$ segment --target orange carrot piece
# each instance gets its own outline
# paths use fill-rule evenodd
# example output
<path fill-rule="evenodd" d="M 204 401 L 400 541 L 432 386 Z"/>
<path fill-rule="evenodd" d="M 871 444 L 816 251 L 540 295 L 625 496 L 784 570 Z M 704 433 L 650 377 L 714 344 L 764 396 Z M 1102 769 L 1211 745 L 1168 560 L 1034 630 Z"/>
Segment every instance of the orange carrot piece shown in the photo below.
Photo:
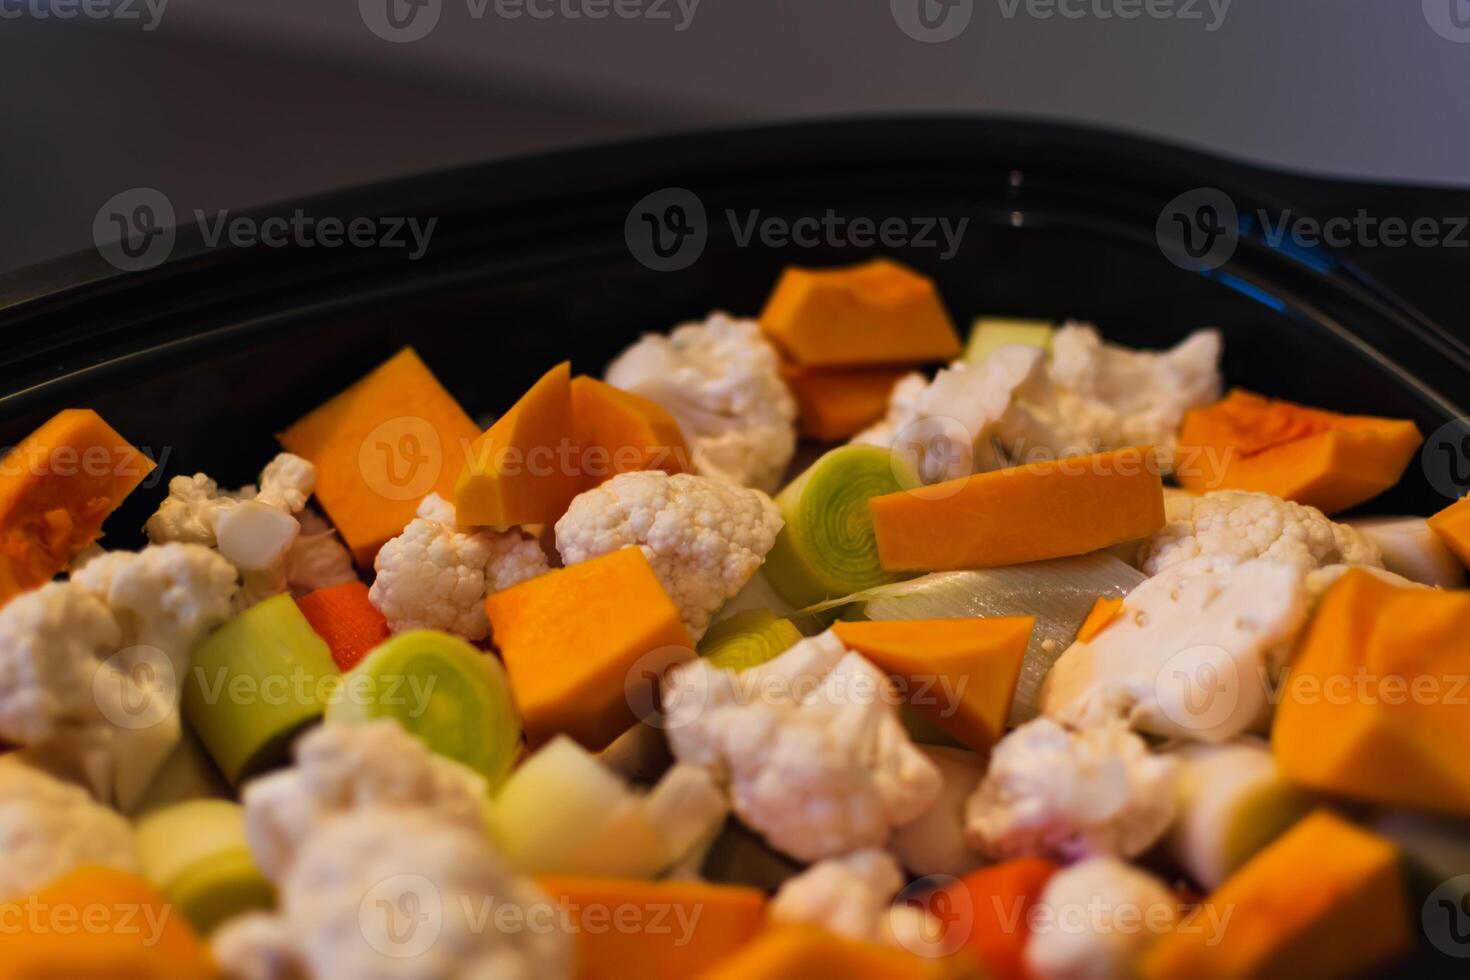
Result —
<path fill-rule="evenodd" d="M 955 948 L 979 961 L 994 980 L 1030 980 L 1024 962 L 1024 952 L 1029 936 L 1029 914 L 1058 866 L 1039 858 L 1021 858 L 977 870 L 921 899 L 945 931 L 939 945 L 944 948 Z"/>
<path fill-rule="evenodd" d="M 1079 628 L 1075 640 L 1079 642 L 1089 642 L 1118 616 L 1123 604 L 1123 599 L 1119 597 L 1099 596 L 1088 615 Z"/>
<path fill-rule="evenodd" d="M 358 580 L 314 591 L 297 600 L 297 604 L 315 632 L 326 641 L 337 667 L 344 673 L 352 669 L 374 648 L 389 637 L 390 631 L 385 616 L 370 602 L 368 586 Z"/>
<path fill-rule="evenodd" d="M 102 522 L 154 468 L 154 462 L 131 445 L 93 410 L 69 409 L 58 413 L 0 459 L 0 606 L 18 593 L 41 586 L 65 569 L 74 557 L 100 537 Z"/>

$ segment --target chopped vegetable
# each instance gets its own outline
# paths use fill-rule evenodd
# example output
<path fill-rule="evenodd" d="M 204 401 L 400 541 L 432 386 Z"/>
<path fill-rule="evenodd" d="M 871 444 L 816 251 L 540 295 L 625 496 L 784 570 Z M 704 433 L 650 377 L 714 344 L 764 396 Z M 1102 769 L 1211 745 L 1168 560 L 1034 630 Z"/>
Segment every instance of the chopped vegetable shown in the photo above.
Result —
<path fill-rule="evenodd" d="M 580 454 L 583 488 L 593 487 L 619 473 L 655 469 L 671 473 L 688 472 L 693 464 L 677 421 L 668 411 L 650 399 L 587 376 L 579 376 L 571 380 L 570 389 L 575 440 Z"/>
<path fill-rule="evenodd" d="M 974 320 L 962 359 L 970 365 L 977 365 L 991 353 L 1004 346 L 1027 346 L 1049 351 L 1055 328 L 1051 321 L 1037 319 L 980 317 Z"/>
<path fill-rule="evenodd" d="M 724 827 L 730 808 L 722 790 L 707 771 L 697 766 L 681 763 L 668 770 L 644 800 L 651 817 L 658 826 L 673 862 L 679 865 L 697 864 L 703 857 L 714 838 Z"/>
<path fill-rule="evenodd" d="M 429 492 L 451 495 L 468 447 L 478 436 L 480 430 L 410 347 L 402 350 L 352 386 L 302 418 L 278 437 L 283 447 L 315 464 L 317 471 L 316 497 L 347 543 L 360 567 L 370 567 L 381 544 L 398 534 L 412 518 L 419 500 Z"/>
<path fill-rule="evenodd" d="M 1269 399 L 1236 388 L 1221 402 L 1188 412 L 1180 433 L 1177 477 L 1184 488 L 1197 490 L 1232 489 L 1264 492 L 1315 507 L 1331 515 L 1373 498 L 1397 483 L 1423 439 L 1412 421 L 1364 416 L 1350 416 Z"/>
<path fill-rule="evenodd" d="M 701 980 L 787 980 L 810 977 L 839 977 L 843 980 L 938 980 L 966 975 L 941 960 L 932 960 L 888 945 L 848 940 L 817 926 L 792 924 L 772 927 L 701 976 Z"/>
<path fill-rule="evenodd" d="M 882 568 L 891 572 L 948 570 L 999 566 L 1082 554 L 1151 534 L 1164 525 L 1162 482 L 1151 449 L 1122 449 L 1084 457 L 1053 460 L 964 477 L 918 490 L 907 490 L 873 498 L 870 504 Z"/>
<path fill-rule="evenodd" d="M 0 606 L 18 593 L 42 585 L 67 568 L 74 558 L 100 538 L 103 521 L 154 468 L 154 462 L 130 444 L 93 410 L 69 409 L 59 412 L 0 459 Z"/>
<path fill-rule="evenodd" d="M 1416 582 L 1436 587 L 1453 589 L 1463 587 L 1466 581 L 1465 566 L 1455 554 L 1447 539 L 1436 531 L 1431 519 L 1415 517 L 1374 517 L 1351 519 L 1345 523 L 1359 532 L 1376 546 L 1382 554 L 1384 567 L 1390 571 Z"/>
<path fill-rule="evenodd" d="M 339 669 L 345 673 L 353 669 L 366 654 L 390 635 L 387 620 L 370 600 L 368 586 L 358 580 L 315 591 L 297 600 L 297 604 L 312 627 L 326 642 Z"/>
<path fill-rule="evenodd" d="M 652 878 L 676 859 L 644 797 L 636 795 L 626 783 L 570 739 L 557 736 L 518 767 L 494 800 L 492 823 L 494 835 L 507 860 L 519 871 L 535 874 L 597 875 L 611 877 Z"/>
<path fill-rule="evenodd" d="M 179 743 L 164 762 L 131 812 L 139 818 L 155 810 L 191 801 L 228 798 L 230 789 L 193 732 L 184 731 Z"/>
<path fill-rule="evenodd" d="M 218 976 L 208 950 L 181 916 L 171 914 L 170 903 L 141 876 L 95 866 L 82 868 L 25 897 L 0 903 L 6 921 L 4 955 L 0 957 L 0 980 L 212 980 Z"/>
<path fill-rule="evenodd" d="M 1118 616 L 1122 609 L 1124 601 L 1122 597 L 1100 596 L 1076 633 L 1076 642 L 1089 642 Z"/>
<path fill-rule="evenodd" d="M 484 776 L 493 791 L 503 782 L 512 767 L 520 747 L 521 729 L 500 663 L 493 656 L 482 653 L 458 637 L 430 630 L 415 630 L 396 635 L 374 649 L 345 680 L 326 711 L 329 722 L 361 722 L 377 718 L 391 718 L 439 754 L 459 762 Z"/>
<path fill-rule="evenodd" d="M 961 344 L 932 280 L 898 263 L 882 258 L 856 265 L 825 269 L 786 268 L 761 315 L 761 326 L 795 363 L 808 367 L 877 364 L 907 364 L 951 359 L 960 353 Z"/>
<path fill-rule="evenodd" d="M 649 678 L 630 676 L 634 669 L 655 659 L 659 668 L 693 655 L 693 642 L 677 610 L 640 548 L 632 547 L 572 565 L 489 596 L 485 601 L 493 636 L 503 658 L 530 746 L 542 745 L 559 732 L 568 734 L 590 748 L 601 749 L 636 721 L 627 686 Z"/>
<path fill-rule="evenodd" d="M 290 596 L 282 594 L 261 602 L 219 628 L 195 649 L 183 696 L 183 714 L 225 777 L 235 785 L 285 759 L 292 738 L 303 728 L 322 717 L 340 674 L 325 642 L 318 636 Z"/>
<path fill-rule="evenodd" d="M 455 487 L 454 502 L 460 524 L 505 527 L 513 525 L 552 523 L 558 519 L 582 486 L 574 427 L 569 363 L 563 362 L 546 373 L 469 448 L 464 468 Z"/>
<path fill-rule="evenodd" d="M 272 908 L 275 891 L 252 861 L 246 836 L 243 807 L 227 800 L 199 800 L 161 809 L 141 820 L 136 829 L 137 848 L 144 875 L 170 900 L 196 929 L 206 935 L 224 921 L 249 911 Z"/>
<path fill-rule="evenodd" d="M 777 592 L 792 605 L 806 605 L 893 581 L 898 577 L 881 568 L 868 500 L 918 485 L 916 478 L 899 456 L 874 446 L 843 446 L 826 453 L 778 494 L 776 500 L 785 523 L 767 560 L 765 575 Z"/>
<path fill-rule="evenodd" d="M 847 606 L 871 620 L 933 619 L 969 616 L 988 617 L 1031 615 L 1036 620 L 1012 706 L 1009 725 L 1016 726 L 1036 716 L 1042 683 L 1048 671 L 1072 640 L 1098 594 L 1125 595 L 1145 578 L 1141 573 L 1114 557 L 1100 552 L 1076 557 L 982 570 L 938 573 L 875 588 L 812 608 L 808 613 Z"/>
<path fill-rule="evenodd" d="M 1177 920 L 1179 900 L 1162 881 L 1149 872 L 1110 857 L 1092 858 L 1062 869 L 1050 878 L 1038 902 L 1036 912 L 1049 926 L 1033 930 L 1025 949 L 1025 966 L 1032 980 L 1072 980 L 1079 977 L 1132 978 L 1134 964 L 1156 935 L 1171 928 Z M 1086 909 L 1085 929 L 1068 925 L 1081 909 Z"/>
<path fill-rule="evenodd" d="M 1470 567 L 1470 496 L 1466 496 L 1428 519 L 1428 524 L 1444 543 L 1465 566 Z"/>
<path fill-rule="evenodd" d="M 787 363 L 783 365 L 782 375 L 796 399 L 798 407 L 798 430 L 802 436 L 826 442 L 837 442 L 850 438 L 884 416 L 893 387 L 907 372 L 906 368 L 883 367 L 848 369 L 813 369 Z"/>
<path fill-rule="evenodd" d="M 1172 931 L 1156 940 L 1137 968 L 1142 980 L 1208 980 L 1250 977 L 1288 977 L 1312 980 L 1373 974 L 1409 951 L 1411 938 L 1397 849 L 1391 844 L 1323 810 L 1306 818 L 1247 863 Z"/>
<path fill-rule="evenodd" d="M 832 631 L 847 646 L 863 654 L 894 678 L 906 703 L 973 750 L 986 753 L 1002 736 L 1034 621 L 1030 616 L 987 619 L 973 618 L 895 621 L 837 622 Z"/>
<path fill-rule="evenodd" d="M 1176 863 L 1204 888 L 1213 890 L 1311 809 L 1310 797 L 1282 777 L 1266 743 L 1247 738 L 1220 745 L 1185 743 L 1169 753 L 1181 762 L 1179 782 L 1179 815 L 1169 837 L 1169 850 Z"/>
<path fill-rule="evenodd" d="M 967 874 L 984 863 L 980 855 L 969 848 L 964 836 L 965 804 L 983 778 L 986 762 L 985 757 L 965 749 L 928 745 L 920 750 L 939 770 L 944 782 L 940 799 L 920 818 L 895 829 L 889 843 L 889 849 L 906 870 L 917 876 L 949 875 L 956 876 Z"/>
<path fill-rule="evenodd" d="M 1470 593 L 1395 586 L 1362 569 L 1351 569 L 1329 590 L 1298 644 L 1272 731 L 1272 748 L 1285 777 L 1314 790 L 1380 803 L 1470 816 L 1470 758 L 1462 748 L 1470 741 L 1470 715 L 1462 703 L 1465 664 L 1470 661 Z"/>
<path fill-rule="evenodd" d="M 564 909 L 577 935 L 577 980 L 685 980 L 719 964 L 762 931 L 765 913 L 765 896 L 755 889 L 697 882 L 654 882 L 609 878 L 558 876 L 539 876 L 536 884 Z M 606 928 L 604 924 L 611 910 L 617 922 L 635 923 L 634 927 Z"/>
<path fill-rule="evenodd" d="M 738 672 L 765 662 L 779 655 L 801 640 L 802 634 L 790 620 L 779 618 L 770 610 L 749 610 L 735 615 L 716 624 L 699 643 L 698 652 L 714 665 L 724 669 Z"/>
<path fill-rule="evenodd" d="M 1059 869 L 1056 864 L 1037 858 L 1021 858 L 1000 863 L 971 873 L 935 892 L 926 902 L 945 929 L 947 945 L 949 932 L 954 930 L 959 948 L 980 962 L 995 980 L 1029 980 L 1030 975 L 1025 966 L 1024 953 L 1031 935 L 1032 907 L 1039 899 L 1048 882 Z"/>

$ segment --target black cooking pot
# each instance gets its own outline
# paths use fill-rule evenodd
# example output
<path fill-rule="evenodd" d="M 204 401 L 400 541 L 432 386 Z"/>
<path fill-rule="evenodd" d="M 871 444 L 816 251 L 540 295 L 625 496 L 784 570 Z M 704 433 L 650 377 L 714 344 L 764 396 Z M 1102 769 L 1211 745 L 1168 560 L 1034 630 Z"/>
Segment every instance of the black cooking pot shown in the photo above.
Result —
<path fill-rule="evenodd" d="M 404 344 L 412 344 L 473 415 L 498 413 L 553 362 L 571 356 L 577 369 L 595 373 L 632 338 L 720 308 L 753 315 L 785 264 L 823 265 L 888 253 L 934 277 L 957 323 L 983 313 L 1091 319 L 1111 340 L 1160 347 L 1205 324 L 1225 331 L 1225 375 L 1233 385 L 1343 411 L 1413 418 L 1428 436 L 1466 413 L 1459 403 L 1470 380 L 1470 349 L 1366 270 L 1388 253 L 1307 245 L 1270 237 L 1281 215 L 1334 215 L 1369 204 L 1390 215 L 1470 213 L 1462 194 L 1308 179 L 1279 174 L 1135 138 L 1075 128 L 1009 121 L 932 119 L 853 121 L 682 136 L 482 165 L 348 191 L 250 213 L 251 221 L 301 212 L 312 218 L 437 219 L 426 254 L 412 260 L 405 248 L 210 246 L 211 225 L 182 216 L 168 260 L 145 271 L 121 272 L 95 250 L 0 278 L 0 443 L 11 444 L 59 407 L 91 406 L 163 462 L 160 477 L 203 470 L 231 485 L 249 481 L 276 446 L 272 435 Z M 1430 513 L 1470 481 L 1470 445 L 1453 426 L 1372 510 Z M 1392 253 L 1391 279 L 1447 308 L 1444 266 L 1459 254 L 1411 249 Z M 109 542 L 127 545 L 162 491 L 153 482 L 108 523 Z M 763 233 L 769 220 L 829 219 L 839 228 L 783 245 Z M 897 218 L 908 241 L 866 242 L 852 219 L 867 217 L 876 229 Z M 952 250 L 943 233 L 963 222 L 964 232 Z"/>

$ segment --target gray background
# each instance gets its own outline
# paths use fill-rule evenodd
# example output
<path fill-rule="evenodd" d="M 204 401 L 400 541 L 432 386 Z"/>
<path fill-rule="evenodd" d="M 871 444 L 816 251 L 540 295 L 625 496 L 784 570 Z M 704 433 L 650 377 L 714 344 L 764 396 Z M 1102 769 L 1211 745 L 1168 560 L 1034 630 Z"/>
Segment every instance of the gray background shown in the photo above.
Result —
<path fill-rule="evenodd" d="M 1432 30 L 1425 9 L 1459 4 L 1470 23 L 1470 0 L 1234 0 L 1215 31 L 1208 0 L 1193 5 L 1203 19 L 1102 19 L 1093 9 L 1119 0 L 1061 0 L 1085 16 L 1039 18 L 1008 0 L 972 0 L 971 22 L 954 41 L 922 44 L 900 31 L 888 0 L 701 0 L 686 30 L 673 0 L 670 20 L 501 17 L 492 2 L 476 20 L 467 0 L 443 0 L 440 21 L 427 38 L 410 44 L 388 44 L 366 28 L 357 0 L 171 0 L 152 32 L 135 21 L 30 17 L 0 20 L 0 223 L 0 271 L 90 246 L 92 221 L 103 201 L 130 186 L 158 187 L 180 212 L 246 207 L 336 187 L 497 156 L 695 126 L 862 113 L 985 111 L 1080 121 L 1157 135 L 1241 158 L 1312 172 L 1458 185 L 1470 184 L 1470 29 L 1451 41 Z M 65 0 L 23 0 L 40 11 Z"/>

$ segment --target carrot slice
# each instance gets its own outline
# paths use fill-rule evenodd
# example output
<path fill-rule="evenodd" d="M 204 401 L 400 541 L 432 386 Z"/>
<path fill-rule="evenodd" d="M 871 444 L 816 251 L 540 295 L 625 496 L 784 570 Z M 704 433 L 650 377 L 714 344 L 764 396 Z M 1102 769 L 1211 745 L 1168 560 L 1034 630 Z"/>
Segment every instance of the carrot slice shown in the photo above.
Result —
<path fill-rule="evenodd" d="M 1076 642 L 1089 642 L 1117 617 L 1122 608 L 1123 599 L 1119 597 L 1099 596 L 1087 617 L 1079 628 L 1076 637 Z"/>
<path fill-rule="evenodd" d="M 297 600 L 298 605 L 313 629 L 325 640 L 338 667 L 344 673 L 355 667 L 368 652 L 389 637 L 390 633 L 385 616 L 370 602 L 368 586 L 358 580 L 315 591 Z"/>

